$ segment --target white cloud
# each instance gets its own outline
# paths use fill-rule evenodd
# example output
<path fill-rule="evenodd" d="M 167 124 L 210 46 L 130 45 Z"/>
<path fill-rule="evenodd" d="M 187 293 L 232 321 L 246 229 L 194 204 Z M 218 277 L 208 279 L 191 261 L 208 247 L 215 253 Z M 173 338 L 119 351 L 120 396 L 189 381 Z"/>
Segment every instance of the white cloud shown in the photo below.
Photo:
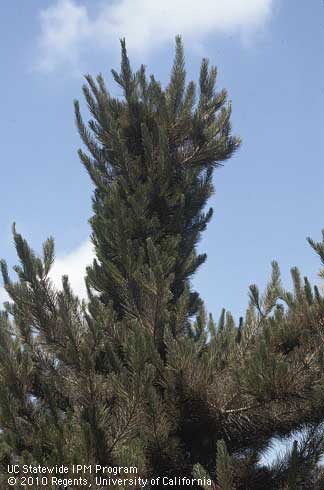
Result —
<path fill-rule="evenodd" d="M 183 35 L 186 42 L 199 43 L 206 35 L 216 33 L 235 33 L 239 35 L 255 29 L 264 23 L 270 15 L 273 0 L 114 0 L 102 0 L 95 14 L 91 16 L 87 7 L 73 0 L 56 0 L 56 3 L 40 12 L 41 31 L 38 44 L 39 56 L 37 66 L 41 71 L 50 72 L 63 65 L 71 69 L 77 68 L 85 52 L 90 52 L 98 48 L 110 48 L 117 46 L 117 40 L 121 37 L 126 37 L 128 45 L 133 52 L 149 52 L 155 47 L 172 39 L 177 34 Z"/>
<path fill-rule="evenodd" d="M 86 8 L 75 4 L 73 0 L 59 0 L 55 5 L 43 10 L 40 12 L 41 32 L 39 40 L 39 54 L 38 67 L 41 71 L 50 72 L 63 62 L 67 64 L 72 68 L 79 63 L 80 45 L 90 35 L 91 27 Z"/>
<path fill-rule="evenodd" d="M 93 247 L 89 239 L 83 243 L 75 250 L 61 257 L 57 257 L 50 272 L 50 277 L 55 285 L 58 289 L 62 289 L 62 275 L 68 275 L 73 292 L 81 298 L 86 298 L 87 295 L 84 280 L 86 266 L 92 263 L 94 256 Z"/>
<path fill-rule="evenodd" d="M 0 290 L 0 310 L 1 308 L 3 303 L 9 300 L 10 300 L 9 296 L 5 289 L 3 288 L 5 287 L 1 287 Z"/>

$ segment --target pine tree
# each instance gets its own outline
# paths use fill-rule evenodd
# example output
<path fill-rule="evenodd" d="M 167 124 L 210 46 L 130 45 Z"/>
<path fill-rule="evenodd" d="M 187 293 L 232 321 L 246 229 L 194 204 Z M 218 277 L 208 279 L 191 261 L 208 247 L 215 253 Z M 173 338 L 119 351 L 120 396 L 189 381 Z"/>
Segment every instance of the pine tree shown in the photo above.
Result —
<path fill-rule="evenodd" d="M 204 209 L 213 189 L 212 181 L 213 169 L 231 156 L 239 144 L 239 139 L 230 135 L 231 106 L 226 103 L 226 91 L 215 92 L 217 70 L 204 59 L 201 66 L 198 97 L 196 102 L 196 85 L 191 81 L 187 86 L 182 44 L 179 36 L 176 40 L 176 54 L 169 85 L 164 91 L 152 75 L 148 81 L 143 65 L 136 74 L 131 70 L 124 41 L 122 41 L 122 60 L 120 73 L 113 71 L 113 77 L 123 91 L 124 101 L 110 97 L 100 74 L 95 82 L 89 75 L 83 90 L 92 117 L 87 128 L 82 119 L 78 101 L 75 105 L 76 119 L 80 135 L 89 153 L 78 152 L 95 185 L 93 203 L 94 215 L 91 220 L 96 256 L 92 267 L 88 269 L 87 282 L 90 290 L 98 292 L 104 305 L 111 301 L 118 319 L 148 332 L 153 339 L 154 366 L 163 375 L 158 377 L 157 384 L 161 385 L 150 401 L 148 426 L 156 424 L 163 410 L 169 410 L 161 420 L 169 420 L 162 434 L 149 442 L 152 471 L 170 471 L 170 463 L 181 472 L 191 465 L 183 439 L 192 437 L 189 429 L 181 418 L 181 401 L 188 397 L 186 382 L 181 376 L 173 379 L 175 369 L 168 364 L 178 357 L 176 338 L 185 340 L 180 350 L 200 356 L 188 334 L 191 330 L 190 317 L 199 311 L 195 336 L 200 339 L 201 349 L 205 338 L 203 334 L 203 309 L 198 293 L 191 291 L 190 278 L 206 259 L 206 255 L 196 255 L 196 245 L 212 214 L 211 209 L 205 213 Z M 191 402 L 198 407 L 200 398 L 197 392 Z M 179 399 L 179 407 L 166 401 Z M 185 410 L 190 412 L 194 407 L 188 406 Z M 117 338 L 118 349 L 123 350 Z"/>
<path fill-rule="evenodd" d="M 123 91 L 123 99 L 110 96 L 101 74 L 95 79 L 87 75 L 84 93 L 92 117 L 88 126 L 83 122 L 78 102 L 75 107 L 77 126 L 88 153 L 80 150 L 79 154 L 94 184 L 92 234 L 97 258 L 87 272 L 88 302 L 81 301 L 72 293 L 67 277 L 63 276 L 61 291 L 54 288 L 49 277 L 54 258 L 54 243 L 51 238 L 44 243 L 42 256 L 37 256 L 14 227 L 13 235 L 20 264 L 14 268 L 18 278 L 15 283 L 10 277 L 4 261 L 1 265 L 4 284 L 10 298 L 0 316 L 0 460 L 4 487 L 7 464 L 92 464 L 137 466 L 142 477 L 193 477 L 210 475 L 213 489 L 232 490 L 283 490 L 295 487 L 312 490 L 323 488 L 323 475 L 318 463 L 323 451 L 322 425 L 324 417 L 324 298 L 296 268 L 292 269 L 293 292 L 282 289 L 278 264 L 272 263 L 272 275 L 264 294 L 254 284 L 249 288 L 250 303 L 245 316 L 237 324 L 230 313 L 223 309 L 218 323 L 208 314 L 198 293 L 192 290 L 190 279 L 207 257 L 196 252 L 198 242 L 212 215 L 205 207 L 213 189 L 213 170 L 232 155 L 239 145 L 239 139 L 231 136 L 230 113 L 225 91 L 215 92 L 217 70 L 202 61 L 198 92 L 193 82 L 186 84 L 183 48 L 178 37 L 170 84 L 164 90 L 152 75 L 149 79 L 143 66 L 137 73 L 132 71 L 123 40 L 121 73 L 113 72 L 114 79 Z M 263 465 L 259 459 L 274 437 L 287 437 L 301 430 L 305 437 L 271 467 Z M 321 257 L 323 244 L 310 243 Z"/>

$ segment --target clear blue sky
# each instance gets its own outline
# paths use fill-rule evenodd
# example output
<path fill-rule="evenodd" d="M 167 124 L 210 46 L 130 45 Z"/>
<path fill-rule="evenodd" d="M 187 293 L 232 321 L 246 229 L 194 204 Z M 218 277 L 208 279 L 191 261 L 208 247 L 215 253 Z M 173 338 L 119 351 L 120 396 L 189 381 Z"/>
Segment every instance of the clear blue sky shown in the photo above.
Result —
<path fill-rule="evenodd" d="M 271 260 L 276 259 L 281 266 L 285 285 L 289 285 L 289 268 L 297 264 L 314 282 L 320 263 L 306 242 L 306 235 L 319 239 L 324 222 L 324 161 L 324 66 L 323 59 L 324 37 L 324 5 L 322 1 L 244 0 L 201 0 L 198 4 L 208 12 L 200 18 L 196 11 L 197 2 L 187 1 L 193 7 L 192 17 L 189 9 L 181 19 L 178 11 L 172 16 L 171 6 L 184 1 L 167 1 L 163 13 L 145 11 L 146 0 L 133 0 L 144 11 L 130 35 L 129 45 L 135 65 L 143 61 L 164 83 L 168 77 L 173 54 L 173 36 L 182 33 L 186 52 L 188 77 L 197 79 L 200 58 L 205 55 L 218 67 L 220 88 L 226 87 L 233 104 L 233 129 L 244 140 L 241 150 L 215 174 L 215 194 L 211 201 L 215 215 L 199 247 L 208 253 L 208 260 L 196 277 L 195 283 L 211 312 L 217 316 L 223 306 L 238 316 L 245 313 L 248 285 L 254 282 L 263 287 L 269 277 Z M 16 262 L 11 233 L 12 221 L 37 251 L 48 235 L 54 235 L 58 256 L 74 252 L 88 237 L 92 187 L 86 172 L 79 162 L 76 153 L 79 143 L 73 117 L 73 99 L 81 96 L 82 73 L 103 71 L 113 94 L 119 91 L 111 85 L 109 69 L 118 67 L 118 34 L 133 28 L 132 19 L 127 19 L 129 0 L 109 1 L 36 0 L 30 2 L 12 1 L 1 4 L 1 103 L 0 132 L 1 136 L 0 255 L 11 265 Z M 251 13 L 241 8 L 248 3 Z M 158 25 L 161 14 L 161 33 Z"/>

